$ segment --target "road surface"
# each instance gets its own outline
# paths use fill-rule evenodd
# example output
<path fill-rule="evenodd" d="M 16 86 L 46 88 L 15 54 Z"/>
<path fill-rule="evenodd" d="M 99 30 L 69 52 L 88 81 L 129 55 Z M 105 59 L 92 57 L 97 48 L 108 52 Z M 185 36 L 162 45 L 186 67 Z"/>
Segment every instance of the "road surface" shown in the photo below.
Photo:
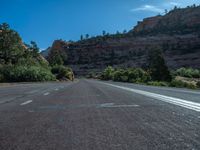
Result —
<path fill-rule="evenodd" d="M 200 150 L 200 91 L 196 91 L 184 89 L 165 88 L 137 85 L 127 83 L 107 82 L 92 80 L 81 79 L 75 82 L 65 83 L 48 83 L 26 84 L 9 85 L 0 87 L 0 150 L 148 150 Z"/>

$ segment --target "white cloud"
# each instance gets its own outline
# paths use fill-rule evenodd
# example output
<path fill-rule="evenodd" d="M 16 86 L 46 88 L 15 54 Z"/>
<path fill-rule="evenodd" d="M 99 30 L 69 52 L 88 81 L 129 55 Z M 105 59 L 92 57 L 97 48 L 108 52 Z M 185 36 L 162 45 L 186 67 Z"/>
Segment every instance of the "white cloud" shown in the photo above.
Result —
<path fill-rule="evenodd" d="M 160 13 L 164 12 L 164 9 L 162 9 L 156 6 L 152 5 L 145 5 L 141 6 L 142 7 L 132 9 L 131 11 L 149 11 L 153 12 Z"/>
<path fill-rule="evenodd" d="M 174 0 L 168 0 L 170 1 L 165 2 L 167 1 L 163 2 L 159 3 L 160 4 L 152 5 L 146 4 L 136 8 L 131 9 L 130 11 L 133 12 L 138 12 L 145 11 L 157 13 L 164 14 L 165 9 L 166 10 L 170 10 L 174 8 L 175 6 L 183 8 L 187 6 L 190 6 L 194 4 L 199 5 L 200 5 L 200 0 L 180 0 L 182 1 Z"/>
<path fill-rule="evenodd" d="M 169 5 L 176 6 L 180 6 L 182 4 L 175 2 L 169 2 Z"/>

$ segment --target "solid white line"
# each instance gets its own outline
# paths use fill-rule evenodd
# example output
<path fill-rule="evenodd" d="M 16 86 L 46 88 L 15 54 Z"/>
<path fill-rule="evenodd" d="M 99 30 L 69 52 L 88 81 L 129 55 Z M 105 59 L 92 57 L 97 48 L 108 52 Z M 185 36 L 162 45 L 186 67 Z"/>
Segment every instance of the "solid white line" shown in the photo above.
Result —
<path fill-rule="evenodd" d="M 190 109 L 195 111 L 200 112 L 200 103 L 192 102 L 187 100 L 171 97 L 162 95 L 149 92 L 145 91 L 139 90 L 134 89 L 121 86 L 113 85 L 114 84 L 102 83 L 113 87 L 119 88 L 124 90 L 129 91 L 149 97 L 159 100 L 169 103 L 179 106 Z"/>
<path fill-rule="evenodd" d="M 44 96 L 46 96 L 50 94 L 49 92 L 45 93 L 44 92 Z"/>
<path fill-rule="evenodd" d="M 30 100 L 25 102 L 19 105 L 22 105 L 20 106 L 26 105 L 34 101 Z"/>

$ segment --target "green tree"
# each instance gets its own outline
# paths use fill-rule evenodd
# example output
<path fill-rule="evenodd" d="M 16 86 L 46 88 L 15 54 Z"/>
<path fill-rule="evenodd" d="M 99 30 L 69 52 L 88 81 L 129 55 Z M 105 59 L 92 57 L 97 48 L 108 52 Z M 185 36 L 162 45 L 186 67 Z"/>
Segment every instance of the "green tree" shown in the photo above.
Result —
<path fill-rule="evenodd" d="M 116 31 L 116 35 L 120 35 L 120 32 L 118 31 Z"/>
<path fill-rule="evenodd" d="M 0 24 L 0 63 L 6 64 L 10 64 L 17 63 L 18 59 L 22 56 L 25 50 L 25 47 L 23 43 L 21 38 L 17 32 L 11 29 L 10 28 L 8 24 L 4 23 L 2 24 Z"/>
<path fill-rule="evenodd" d="M 106 35 L 106 31 L 104 29 L 102 32 L 103 37 L 104 36 Z"/>
<path fill-rule="evenodd" d="M 51 66 L 62 65 L 64 64 L 64 62 L 60 52 L 58 51 L 60 50 L 55 49 L 51 49 L 49 53 L 48 58 L 47 58 Z"/>
<path fill-rule="evenodd" d="M 171 74 L 170 76 L 170 71 L 169 71 L 164 59 L 164 57 L 163 57 L 161 49 L 157 48 L 153 48 L 149 50 L 147 58 L 148 60 L 148 66 L 152 80 L 157 81 L 171 81 L 172 79 Z"/>
<path fill-rule="evenodd" d="M 127 30 L 125 30 L 124 29 L 123 34 L 126 34 L 127 32 Z"/>
<path fill-rule="evenodd" d="M 87 40 L 89 38 L 89 34 L 86 34 L 85 37 Z"/>
<path fill-rule="evenodd" d="M 81 35 L 80 38 L 81 42 L 84 38 L 83 35 Z"/>
<path fill-rule="evenodd" d="M 27 50 L 31 53 L 32 57 L 38 57 L 39 53 L 39 49 L 36 43 L 37 42 L 31 41 L 29 46 L 28 44 L 27 47 L 28 49 Z"/>

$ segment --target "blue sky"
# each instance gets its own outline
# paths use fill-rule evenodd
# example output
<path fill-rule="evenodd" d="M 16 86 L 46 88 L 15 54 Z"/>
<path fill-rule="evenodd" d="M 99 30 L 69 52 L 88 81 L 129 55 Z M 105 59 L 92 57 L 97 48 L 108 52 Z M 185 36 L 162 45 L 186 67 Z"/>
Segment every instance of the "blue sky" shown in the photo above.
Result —
<path fill-rule="evenodd" d="M 196 4 L 200 5 L 200 0 L 0 0 L 0 7 L 1 5 L 0 14 L 0 23 L 5 22 L 9 23 L 11 27 L 19 32 L 23 39 L 27 43 L 32 40 L 37 42 L 40 48 L 44 49 L 51 45 L 55 39 L 74 40 L 79 40 L 81 34 L 85 35 L 87 33 L 92 36 L 102 34 L 103 29 L 104 30 L 110 33 L 115 33 L 118 29 L 118 31 L 129 30 L 133 28 L 137 23 L 145 17 L 153 16 L 164 12 L 165 9 L 171 9 L 176 5 L 180 7 L 184 7 L 188 5 Z"/>

